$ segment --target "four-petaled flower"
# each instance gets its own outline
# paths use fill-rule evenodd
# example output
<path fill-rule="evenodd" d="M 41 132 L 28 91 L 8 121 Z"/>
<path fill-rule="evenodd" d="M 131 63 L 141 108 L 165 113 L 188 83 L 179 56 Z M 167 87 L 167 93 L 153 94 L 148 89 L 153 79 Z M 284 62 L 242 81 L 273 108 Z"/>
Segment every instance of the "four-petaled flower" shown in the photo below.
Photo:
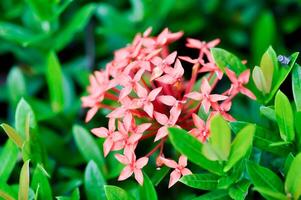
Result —
<path fill-rule="evenodd" d="M 186 169 L 187 163 L 187 157 L 186 157 L 182 155 L 179 158 L 179 159 L 178 163 L 173 160 L 169 159 L 167 159 L 161 156 L 160 159 L 163 163 L 165 165 L 171 168 L 174 168 L 170 175 L 169 185 L 168 186 L 169 188 L 175 184 L 181 177 L 192 173 L 187 167 Z"/>
<path fill-rule="evenodd" d="M 194 128 L 189 132 L 202 142 L 205 142 L 210 133 L 210 120 L 207 120 L 206 123 L 197 115 L 196 114 L 192 114 L 193 121 L 196 128 Z"/>
<path fill-rule="evenodd" d="M 243 72 L 237 77 L 235 73 L 229 69 L 227 67 L 226 69 L 226 73 L 232 84 L 231 83 L 231 87 L 229 90 L 229 95 L 235 95 L 240 92 L 241 93 L 249 97 L 250 98 L 255 100 L 256 98 L 254 94 L 248 89 L 245 87 L 243 86 L 248 83 L 250 75 L 250 70 L 248 69 Z"/>
<path fill-rule="evenodd" d="M 120 174 L 119 178 L 117 179 L 120 181 L 124 180 L 131 176 L 134 173 L 135 178 L 140 185 L 143 185 L 143 174 L 141 169 L 147 164 L 149 159 L 146 157 L 142 157 L 137 160 L 135 155 L 132 151 L 131 153 L 125 154 L 126 155 L 116 154 L 115 156 L 118 161 L 123 164 L 126 165 L 125 167 Z"/>

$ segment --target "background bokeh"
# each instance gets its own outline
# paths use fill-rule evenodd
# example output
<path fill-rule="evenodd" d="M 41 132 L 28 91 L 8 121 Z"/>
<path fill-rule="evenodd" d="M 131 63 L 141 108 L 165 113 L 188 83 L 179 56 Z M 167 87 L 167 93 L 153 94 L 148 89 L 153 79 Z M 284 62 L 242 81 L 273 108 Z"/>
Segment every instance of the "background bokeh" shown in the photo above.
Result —
<path fill-rule="evenodd" d="M 28 102 L 34 111 L 39 125 L 39 132 L 42 143 L 47 152 L 48 170 L 52 176 L 51 180 L 54 195 L 67 195 L 75 188 L 82 185 L 83 171 L 87 163 L 78 149 L 72 133 L 73 124 L 80 124 L 90 127 L 106 125 L 105 113 L 100 113 L 97 119 L 87 125 L 83 123 L 85 112 L 81 107 L 80 97 L 84 95 L 85 89 L 88 84 L 88 75 L 94 70 L 104 67 L 106 62 L 112 58 L 112 52 L 130 42 L 137 32 L 142 32 L 148 27 L 153 27 L 153 34 L 159 33 L 163 28 L 167 27 L 174 31 L 184 30 L 186 37 L 192 37 L 207 41 L 217 38 L 221 38 L 222 42 L 220 46 L 236 54 L 241 58 L 248 60 L 248 65 L 252 67 L 259 62 L 260 57 L 270 44 L 276 51 L 285 55 L 301 50 L 301 1 L 295 0 L 272 0 L 268 1 L 254 0 L 209 0 L 191 0 L 187 1 L 175 0 L 115 0 L 99 1 L 77 0 L 50 0 L 46 1 L 28 0 L 6 0 L 0 2 L 0 123 L 14 124 L 14 117 L 17 104 L 22 96 Z M 49 73 L 57 72 L 47 72 L 47 67 L 49 52 L 55 52 L 61 65 L 62 75 L 57 77 L 58 84 L 54 86 L 55 81 L 49 81 Z M 50 103 L 50 91 L 52 87 L 62 87 L 64 103 L 62 109 L 58 109 Z M 184 192 L 180 193 L 179 188 L 175 187 L 167 192 L 165 182 L 162 187 L 158 187 L 158 192 L 173 199 L 173 195 L 183 194 L 176 199 L 189 198 L 189 188 L 181 187 Z M 12 184 L 17 183 L 21 164 L 18 163 L 7 183 Z M 8 137 L 0 129 L 0 155 Z M 182 53 L 186 41 L 181 39 L 177 47 L 182 49 Z M 102 143 L 94 138 L 95 142 Z M 113 178 L 110 183 L 115 183 Z"/>

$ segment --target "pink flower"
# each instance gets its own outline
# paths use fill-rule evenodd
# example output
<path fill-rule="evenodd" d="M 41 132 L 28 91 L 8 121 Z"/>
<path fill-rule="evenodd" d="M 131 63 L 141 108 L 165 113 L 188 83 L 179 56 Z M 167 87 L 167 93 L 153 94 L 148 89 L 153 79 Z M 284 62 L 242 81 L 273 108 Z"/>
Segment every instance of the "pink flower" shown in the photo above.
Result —
<path fill-rule="evenodd" d="M 161 91 L 162 89 L 162 87 L 160 87 L 155 89 L 154 89 L 148 93 L 146 92 L 148 91 L 144 88 L 140 88 L 137 92 L 138 97 L 139 96 L 140 103 L 144 111 L 151 117 L 153 117 L 153 113 L 154 107 L 152 103 L 156 98 Z"/>
<path fill-rule="evenodd" d="M 208 82 L 206 78 L 204 78 L 201 85 L 201 93 L 197 92 L 192 92 L 188 94 L 186 94 L 186 97 L 194 100 L 201 101 L 206 113 L 207 112 L 208 113 L 210 108 L 213 103 L 227 99 L 227 96 L 215 94 L 210 94 L 212 89 Z"/>
<path fill-rule="evenodd" d="M 232 84 L 231 83 L 231 87 L 229 91 L 229 94 L 235 95 L 240 92 L 241 93 L 249 97 L 250 98 L 255 100 L 256 98 L 254 94 L 248 89 L 245 87 L 243 86 L 248 83 L 250 75 L 250 70 L 248 69 L 241 73 L 237 78 L 234 72 L 227 68 L 226 69 L 226 73 Z"/>
<path fill-rule="evenodd" d="M 205 123 L 198 115 L 194 114 L 192 116 L 194 124 L 197 127 L 195 128 L 194 128 L 189 132 L 193 135 L 198 139 L 203 142 L 205 142 L 208 137 L 210 133 L 210 121 L 208 120 L 209 121 Z"/>
<path fill-rule="evenodd" d="M 182 66 L 180 61 L 177 58 L 174 68 L 172 68 L 166 72 L 166 74 L 158 78 L 155 79 L 158 81 L 167 84 L 173 84 L 177 81 L 179 81 L 183 78 L 184 72 L 184 70 Z"/>
<path fill-rule="evenodd" d="M 141 169 L 146 165 L 149 159 L 146 157 L 139 158 L 137 161 L 134 153 L 132 152 L 130 153 L 124 155 L 118 154 L 115 155 L 115 156 L 118 161 L 123 164 L 126 165 L 125 167 L 120 174 L 119 178 L 117 179 L 120 181 L 124 180 L 131 176 L 134 173 L 135 178 L 140 185 L 143 185 L 143 174 Z"/>
<path fill-rule="evenodd" d="M 104 143 L 103 146 L 104 155 L 107 156 L 109 152 L 113 150 L 114 148 L 114 144 L 119 140 L 123 137 L 122 136 L 119 132 L 114 129 L 116 129 L 115 124 L 115 118 L 114 120 L 113 118 L 109 120 L 109 128 L 107 129 L 103 127 L 97 128 L 92 129 L 91 132 L 97 136 L 97 137 L 106 138 Z M 116 148 L 115 149 L 116 151 Z"/>
<path fill-rule="evenodd" d="M 179 159 L 179 162 L 177 163 L 174 161 L 170 159 L 167 159 L 163 157 L 160 157 L 160 159 L 164 164 L 165 165 L 171 168 L 175 168 L 174 169 L 171 173 L 168 187 L 170 188 L 172 186 L 182 177 L 180 176 L 186 176 L 184 175 L 192 174 L 192 173 L 189 169 L 185 168 L 187 165 L 187 157 L 186 157 L 182 155 Z"/>
<path fill-rule="evenodd" d="M 154 57 L 151 62 L 156 66 L 153 70 L 151 78 L 151 80 L 153 80 L 161 76 L 164 72 L 166 73 L 172 70 L 171 65 L 172 64 L 173 64 L 175 59 L 177 55 L 177 52 L 173 52 L 165 58 L 163 59 L 159 57 Z"/>
<path fill-rule="evenodd" d="M 170 44 L 182 37 L 183 32 L 172 33 L 166 28 L 157 36 L 151 36 L 151 27 L 143 33 L 138 33 L 132 42 L 125 47 L 115 51 L 113 60 L 106 64 L 106 68 L 95 72 L 89 77 L 90 83 L 87 89 L 88 95 L 82 98 L 83 107 L 88 108 L 86 119 L 88 123 L 101 107 L 110 112 L 105 116 L 109 119 L 108 128 L 102 127 L 92 129 L 92 133 L 98 137 L 106 138 L 103 147 L 105 157 L 110 151 L 121 150 L 124 155 L 117 154 L 116 159 L 126 166 L 121 173 L 118 180 L 125 180 L 134 173 L 135 177 L 139 184 L 143 184 L 143 175 L 141 170 L 147 163 L 150 156 L 156 155 L 157 167 L 163 164 L 175 170 L 171 173 L 169 187 L 179 180 L 180 176 L 192 173 L 186 167 L 188 158 L 181 156 L 178 163 L 172 160 L 163 158 L 164 152 L 164 146 L 168 137 L 168 127 L 180 127 L 186 130 L 203 142 L 210 136 L 209 119 L 205 122 L 196 115 L 202 105 L 206 112 L 210 112 L 208 119 L 216 114 L 220 114 L 229 121 L 235 120 L 229 113 L 232 104 L 232 99 L 240 92 L 253 98 L 252 93 L 244 87 L 249 78 L 249 71 L 243 72 L 237 79 L 233 72 L 225 70 L 232 83 L 230 89 L 225 91 L 221 94 L 212 94 L 224 73 L 217 67 L 209 49 L 220 43 L 218 39 L 207 43 L 196 39 L 188 39 L 186 46 L 195 49 L 199 55 L 195 60 L 185 55 L 181 56 L 177 60 L 177 51 L 170 52 Z M 136 151 L 137 147 L 147 148 L 151 146 L 151 150 L 136 161 Z M 189 79 L 179 59 L 187 61 L 187 67 L 191 66 L 193 70 Z M 144 144 L 154 140 L 155 145 Z"/>
<path fill-rule="evenodd" d="M 154 112 L 154 116 L 157 121 L 159 124 L 164 125 L 160 128 L 159 128 L 155 138 L 154 141 L 157 141 L 168 135 L 168 128 L 174 126 L 177 120 L 176 116 L 170 115 L 169 118 L 165 115 L 161 113 L 157 112 Z"/>

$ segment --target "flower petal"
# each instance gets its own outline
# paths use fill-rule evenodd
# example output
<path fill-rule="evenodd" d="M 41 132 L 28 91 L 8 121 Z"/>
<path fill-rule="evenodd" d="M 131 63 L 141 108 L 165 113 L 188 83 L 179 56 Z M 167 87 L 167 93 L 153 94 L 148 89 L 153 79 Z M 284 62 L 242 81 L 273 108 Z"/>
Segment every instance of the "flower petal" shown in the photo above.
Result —
<path fill-rule="evenodd" d="M 141 169 L 148 163 L 149 158 L 147 157 L 142 157 L 138 159 L 135 164 L 136 168 Z"/>
<path fill-rule="evenodd" d="M 164 104 L 169 106 L 173 106 L 176 102 L 177 101 L 175 97 L 168 95 L 160 95 L 162 96 L 158 96 L 157 99 Z"/>
<path fill-rule="evenodd" d="M 163 114 L 158 112 L 154 112 L 154 116 L 157 122 L 161 124 L 162 125 L 163 125 L 167 124 L 168 120 L 168 117 L 167 116 Z"/>
<path fill-rule="evenodd" d="M 133 173 L 133 172 L 130 167 L 131 166 L 126 166 L 121 172 L 119 177 L 118 180 L 119 181 L 125 180 L 126 179 L 130 177 Z"/>
<path fill-rule="evenodd" d="M 176 170 L 175 170 L 170 174 L 170 178 L 168 188 L 172 187 L 181 177 L 181 173 Z"/>
<path fill-rule="evenodd" d="M 106 128 L 102 127 L 98 128 L 93 128 L 91 131 L 92 133 L 98 137 L 104 138 L 108 136 L 108 130 Z"/>
<path fill-rule="evenodd" d="M 154 140 L 155 142 L 159 140 L 168 135 L 168 131 L 166 126 L 162 126 L 164 127 L 159 128 L 155 138 Z"/>
<path fill-rule="evenodd" d="M 140 185 L 142 186 L 143 184 L 143 175 L 142 171 L 138 169 L 134 169 L 134 174 L 135 178 Z"/>

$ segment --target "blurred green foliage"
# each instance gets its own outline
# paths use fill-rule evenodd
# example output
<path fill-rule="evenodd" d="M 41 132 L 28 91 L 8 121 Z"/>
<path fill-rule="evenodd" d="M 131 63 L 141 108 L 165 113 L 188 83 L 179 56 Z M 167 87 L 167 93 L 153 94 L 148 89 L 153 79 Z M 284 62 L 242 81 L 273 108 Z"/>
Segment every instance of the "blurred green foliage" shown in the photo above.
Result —
<path fill-rule="evenodd" d="M 0 123 L 14 124 L 15 130 L 10 129 L 12 139 L 8 140 L 2 129 L 0 136 L 0 194 L 15 198 L 29 191 L 30 200 L 36 196 L 40 199 L 50 199 L 56 196 L 61 196 L 57 199 L 77 199 L 81 198 L 94 199 L 104 192 L 113 191 L 126 195 L 121 188 L 128 190 L 137 198 L 144 199 L 147 192 L 152 191 L 151 179 L 157 186 L 156 177 L 145 178 L 148 183 L 145 188 L 139 189 L 136 183 L 130 181 L 118 187 L 107 185 L 102 193 L 90 185 L 102 185 L 106 183 L 114 185 L 121 168 L 111 155 L 104 159 L 102 155 L 102 140 L 93 138 L 82 125 L 84 113 L 81 107 L 80 98 L 83 94 L 88 83 L 88 76 L 91 71 L 103 67 L 111 57 L 114 50 L 127 44 L 137 32 L 141 32 L 151 25 L 155 33 L 160 32 L 164 27 L 168 27 L 173 31 L 183 30 L 188 37 L 194 37 L 203 40 L 210 40 L 217 37 L 222 39 L 221 47 L 225 48 L 248 60 L 249 68 L 260 61 L 261 56 L 270 44 L 278 51 L 285 55 L 289 52 L 300 51 L 301 37 L 301 0 L 272 0 L 268 1 L 252 0 L 235 1 L 203 0 L 178 1 L 170 0 L 118 0 L 97 1 L 79 0 L 2 0 L 0 4 L 0 109 Z M 159 196 L 174 199 L 189 199 L 194 195 L 188 187 L 176 187 L 167 191 L 167 184 L 165 179 L 158 191 Z M 234 110 L 242 119 L 257 120 L 255 111 L 248 113 L 239 110 L 240 106 L 236 104 Z M 90 127 L 105 125 L 107 120 L 100 113 L 97 120 L 87 125 Z M 259 140 L 258 143 L 272 152 L 277 151 Z M 31 184 L 29 189 L 27 177 L 29 173 L 29 166 L 32 171 Z M 259 137 L 267 133 L 257 130 Z M 21 149 L 14 144 L 12 138 L 16 144 L 24 144 Z M 300 90 L 300 85 L 295 84 L 295 91 Z M 259 105 L 247 105 L 251 110 Z M 296 71 L 294 81 L 299 77 Z M 301 103 L 296 103 L 299 111 Z M 17 184 L 23 185 L 20 191 Z M 297 91 L 294 98 L 299 98 Z M 276 163 L 269 163 L 273 168 Z M 23 152 L 20 157 L 19 150 Z M 217 192 L 224 194 L 223 190 Z M 22 175 L 19 180 L 20 170 Z M 297 114 L 296 119 L 301 118 Z"/>

